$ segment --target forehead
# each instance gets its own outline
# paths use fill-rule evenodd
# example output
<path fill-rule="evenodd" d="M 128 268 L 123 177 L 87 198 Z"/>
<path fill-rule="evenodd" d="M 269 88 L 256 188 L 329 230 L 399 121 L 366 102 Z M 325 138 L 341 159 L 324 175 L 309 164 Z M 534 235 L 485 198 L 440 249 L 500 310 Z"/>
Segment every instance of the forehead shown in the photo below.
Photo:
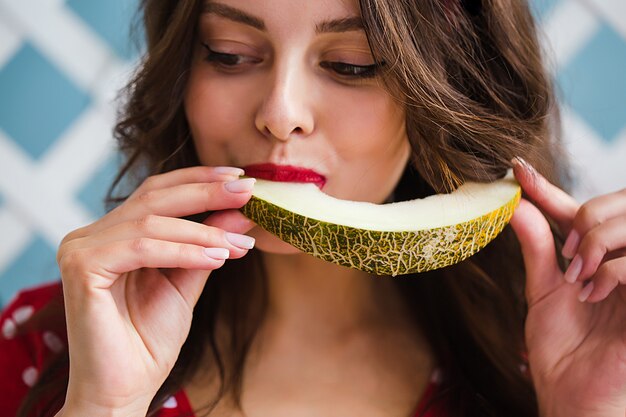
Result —
<path fill-rule="evenodd" d="M 210 11 L 213 15 L 216 11 L 229 9 L 243 12 L 239 20 L 245 19 L 247 24 L 260 28 L 277 30 L 283 27 L 309 27 L 317 25 L 321 22 L 360 16 L 358 0 L 204 0 L 203 15 Z"/>

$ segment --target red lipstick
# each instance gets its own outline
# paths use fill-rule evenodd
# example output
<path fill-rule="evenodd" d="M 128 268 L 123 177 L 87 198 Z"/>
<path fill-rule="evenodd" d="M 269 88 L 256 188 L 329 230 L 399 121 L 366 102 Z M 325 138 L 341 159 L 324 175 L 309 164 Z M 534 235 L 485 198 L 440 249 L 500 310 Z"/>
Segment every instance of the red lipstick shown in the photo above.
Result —
<path fill-rule="evenodd" d="M 324 186 L 326 179 L 324 176 L 312 170 L 295 166 L 287 165 L 278 165 L 270 163 L 265 163 L 261 164 L 254 164 L 243 167 L 246 176 L 280 182 L 290 182 L 315 183 L 320 189 Z"/>

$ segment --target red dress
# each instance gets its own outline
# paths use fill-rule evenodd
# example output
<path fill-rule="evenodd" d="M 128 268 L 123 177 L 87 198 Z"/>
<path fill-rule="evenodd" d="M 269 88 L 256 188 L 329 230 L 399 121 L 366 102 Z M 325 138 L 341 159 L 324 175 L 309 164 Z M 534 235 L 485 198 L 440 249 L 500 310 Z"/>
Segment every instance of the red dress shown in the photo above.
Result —
<path fill-rule="evenodd" d="M 61 282 L 53 282 L 26 289 L 18 293 L 0 315 L 0 416 L 14 416 L 29 389 L 36 381 L 41 371 L 53 354 L 62 350 L 67 343 L 67 334 L 65 328 L 39 327 L 36 331 L 25 330 L 23 334 L 17 334 L 17 326 L 25 322 L 38 312 L 52 300 L 62 293 Z M 193 416 L 192 409 L 184 390 L 179 390 L 176 394 L 170 397 L 156 415 L 156 417 L 164 417 Z M 421 400 L 415 415 L 419 415 L 427 401 L 434 393 L 437 387 L 438 373 L 435 373 Z M 431 408 L 421 417 L 446 417 L 440 406 Z M 59 410 L 55 410 L 51 417 Z"/>

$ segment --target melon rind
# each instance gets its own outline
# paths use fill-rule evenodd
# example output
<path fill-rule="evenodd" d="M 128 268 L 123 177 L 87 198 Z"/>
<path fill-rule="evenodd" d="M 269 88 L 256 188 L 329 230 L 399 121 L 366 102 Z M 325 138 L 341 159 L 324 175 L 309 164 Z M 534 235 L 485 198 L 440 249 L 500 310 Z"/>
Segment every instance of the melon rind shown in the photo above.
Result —
<path fill-rule="evenodd" d="M 484 247 L 498 235 L 508 223 L 521 197 L 521 191 L 518 186 L 517 191 L 511 199 L 498 208 L 483 215 L 464 222 L 447 226 L 415 231 L 383 231 L 359 229 L 350 226 L 335 224 L 307 217 L 285 209 L 253 195 L 241 211 L 259 226 L 304 252 L 324 260 L 377 275 L 389 275 L 394 276 L 428 271 L 452 265 L 470 257 Z"/>

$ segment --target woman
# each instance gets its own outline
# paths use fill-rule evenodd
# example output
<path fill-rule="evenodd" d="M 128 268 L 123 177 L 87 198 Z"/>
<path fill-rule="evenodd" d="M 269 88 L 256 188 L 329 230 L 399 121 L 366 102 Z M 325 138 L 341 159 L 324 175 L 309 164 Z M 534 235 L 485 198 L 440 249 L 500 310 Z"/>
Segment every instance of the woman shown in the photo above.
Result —
<path fill-rule="evenodd" d="M 56 358 L 33 379 L 20 415 L 37 403 L 42 415 L 73 416 L 215 415 L 506 416 L 623 416 L 626 405 L 626 302 L 626 228 L 626 193 L 604 195 L 580 206 L 555 184 L 565 171 L 553 128 L 554 101 L 541 61 L 529 6 L 516 0 L 395 2 L 383 0 L 271 1 L 220 0 L 206 1 L 146 0 L 144 6 L 148 53 L 129 91 L 130 99 L 116 132 L 129 161 L 117 178 L 136 178 L 138 186 L 102 219 L 68 234 L 59 249 L 64 308 L 57 307 L 59 287 L 47 287 L 49 302 L 21 327 L 41 331 L 66 317 L 69 349 L 62 344 Z M 375 277 L 311 258 L 255 226 L 238 212 L 251 196 L 255 179 L 239 179 L 242 174 L 275 179 L 288 175 L 318 183 L 326 193 L 344 199 L 382 203 L 446 192 L 465 180 L 493 181 L 512 165 L 526 195 L 505 232 L 479 254 L 455 266 L 417 276 Z M 5 344 L 23 342 L 17 328 Z M 560 253 L 563 235 L 562 257 L 573 259 L 564 274 Z M 4 320 L 18 309 L 20 297 L 5 313 Z"/>

